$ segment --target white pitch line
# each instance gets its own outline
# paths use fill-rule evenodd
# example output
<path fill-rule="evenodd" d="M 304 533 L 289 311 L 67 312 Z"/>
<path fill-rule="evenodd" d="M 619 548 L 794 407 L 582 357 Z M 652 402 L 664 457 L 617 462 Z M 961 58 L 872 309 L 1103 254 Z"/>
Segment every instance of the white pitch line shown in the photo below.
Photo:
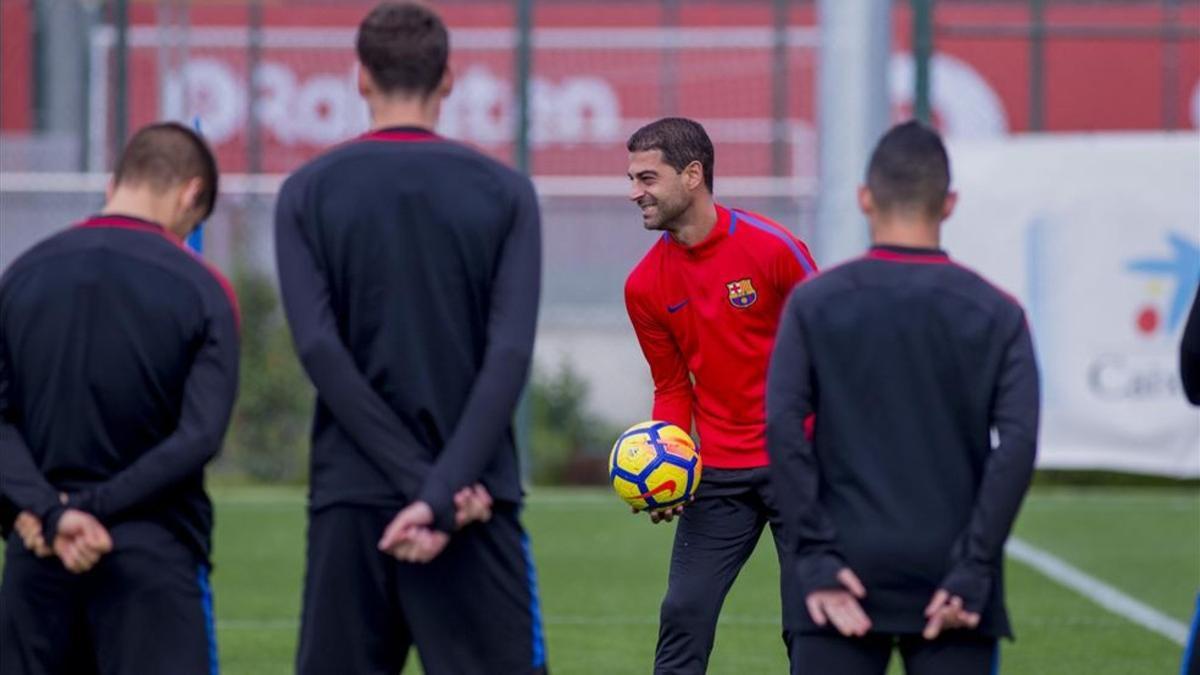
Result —
<path fill-rule="evenodd" d="M 1189 630 L 1184 624 L 1129 596 L 1117 589 L 1071 565 L 1064 560 L 1014 537 L 1009 539 L 1006 549 L 1009 556 L 1029 566 L 1058 583 L 1079 593 L 1108 611 L 1165 637 L 1181 646 L 1185 646 Z"/>

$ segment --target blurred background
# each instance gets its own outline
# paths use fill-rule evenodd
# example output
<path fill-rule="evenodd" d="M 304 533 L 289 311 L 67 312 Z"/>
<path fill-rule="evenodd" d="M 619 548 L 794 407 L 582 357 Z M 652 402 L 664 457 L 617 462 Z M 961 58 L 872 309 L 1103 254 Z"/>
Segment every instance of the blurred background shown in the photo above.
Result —
<path fill-rule="evenodd" d="M 651 661 L 672 533 L 633 518 L 608 491 L 554 485 L 604 482 L 607 450 L 620 430 L 650 416 L 652 383 L 623 309 L 623 280 L 653 241 L 627 197 L 625 138 L 641 125 L 664 115 L 682 115 L 702 121 L 715 142 L 717 199 L 773 218 L 807 241 L 822 268 L 852 258 L 868 245 L 853 196 L 874 142 L 892 122 L 914 116 L 933 122 L 947 137 L 959 206 L 945 227 L 945 246 L 956 260 L 977 269 L 1024 304 L 1036 343 L 1044 386 L 1039 471 L 1007 549 L 1006 586 L 1020 641 L 1002 648 L 1006 673 L 1179 673 L 1200 586 L 1200 411 L 1186 405 L 1179 378 L 1177 344 L 1200 279 L 1200 0 L 442 0 L 432 3 L 449 23 L 457 85 L 444 107 L 440 131 L 531 174 L 540 195 L 544 224 L 544 282 L 533 379 L 518 419 L 531 493 L 525 517 L 538 561 L 550 658 L 555 673 L 643 673 Z M 353 0 L 0 0 L 0 271 L 36 242 L 99 209 L 113 159 L 133 130 L 155 119 L 173 119 L 198 127 L 218 152 L 223 192 L 202 237 L 204 255 L 234 279 L 243 314 L 242 381 L 233 427 L 209 477 L 215 504 L 216 625 L 225 672 L 289 673 L 298 625 L 312 390 L 293 353 L 276 290 L 271 233 L 275 192 L 286 174 L 327 148 L 366 131 L 368 120 L 355 88 L 354 31 L 373 3 Z M 710 673 L 787 672 L 779 637 L 778 563 L 769 543 L 748 562 L 724 608 Z"/>
<path fill-rule="evenodd" d="M 534 389 L 523 422 L 535 481 L 593 479 L 614 432 L 649 415 L 651 384 L 621 304 L 623 278 L 652 242 L 626 198 L 624 141 L 635 128 L 660 116 L 683 115 L 701 120 L 717 145 L 716 188 L 720 201 L 769 215 L 809 242 L 823 267 L 848 258 L 867 244 L 852 196 L 872 143 L 890 122 L 916 115 L 937 124 L 949 140 L 962 207 L 947 229 L 950 252 L 987 274 L 1026 303 L 1038 340 L 1048 391 L 1043 467 L 1132 471 L 1183 477 L 1200 475 L 1200 418 L 1184 405 L 1170 351 L 1200 276 L 1197 127 L 1200 123 L 1200 2 L 1181 0 L 915 0 L 908 2 L 815 2 L 799 0 L 444 0 L 435 4 L 450 26 L 457 86 L 444 108 L 440 131 L 531 173 L 541 195 L 545 226 L 545 277 Z M 353 31 L 372 2 L 301 0 L 0 0 L 0 145 L 0 268 L 38 240 L 99 208 L 110 165 L 132 129 L 165 117 L 196 125 L 216 149 L 224 177 L 218 210 L 204 230 L 204 254 L 235 278 L 247 317 L 245 378 L 235 429 L 220 469 L 266 480 L 303 479 L 310 391 L 291 353 L 275 294 L 271 235 L 274 192 L 285 175 L 326 148 L 366 130 L 366 111 L 354 88 Z"/>

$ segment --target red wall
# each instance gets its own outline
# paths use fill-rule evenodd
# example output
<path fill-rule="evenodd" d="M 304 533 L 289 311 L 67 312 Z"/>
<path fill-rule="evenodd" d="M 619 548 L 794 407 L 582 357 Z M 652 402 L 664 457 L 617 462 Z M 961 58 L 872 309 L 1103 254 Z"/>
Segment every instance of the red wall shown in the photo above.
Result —
<path fill-rule="evenodd" d="M 32 29 L 31 0 L 0 0 L 0 80 L 0 130 L 7 131 L 28 130 L 32 124 Z"/>
<path fill-rule="evenodd" d="M 538 131 L 547 135 L 535 144 L 534 171 L 549 174 L 611 173 L 609 163 L 622 160 L 621 141 L 636 122 L 671 113 L 693 116 L 709 125 L 722 151 L 723 174 L 754 175 L 771 172 L 771 145 L 762 137 L 771 115 L 771 52 L 768 48 L 684 50 L 674 57 L 674 77 L 667 81 L 669 57 L 658 49 L 578 49 L 535 52 L 535 75 L 545 87 Z M 1156 38 L 1116 39 L 1049 36 L 1046 45 L 1044 129 L 1052 131 L 1159 129 L 1164 123 L 1168 103 L 1179 127 L 1195 128 L 1193 96 L 1200 84 L 1200 5 L 1180 8 L 1181 21 L 1193 34 L 1177 41 L 1178 80 L 1163 83 L 1164 43 Z M 275 104 L 265 117 L 263 171 L 285 171 L 361 127 L 362 110 L 352 87 L 353 55 L 349 42 L 344 49 L 267 48 L 262 55 L 272 74 L 259 93 Z M 998 109 L 979 112 L 1000 115 L 1004 133 L 1029 130 L 1029 57 L 1026 37 L 969 37 L 953 32 L 960 25 L 1023 26 L 1030 20 L 1025 5 L 999 2 L 938 3 L 934 41 L 938 53 L 984 89 L 981 101 L 998 101 Z M 453 134 L 506 159 L 511 153 L 510 130 L 511 50 L 456 50 L 452 63 L 459 74 L 459 99 L 474 90 L 473 104 L 455 103 L 446 112 Z M 213 139 L 225 170 L 245 169 L 245 49 L 192 46 L 190 62 L 206 64 L 209 87 L 182 106 L 187 116 L 199 113 Z M 6 129 L 28 129 L 32 121 L 28 77 L 31 68 L 29 0 L 2 0 L 3 95 L 0 99 L 0 124 Z M 535 12 L 538 27 L 658 27 L 663 20 L 658 3 L 615 0 L 548 4 Z M 347 3 L 331 6 L 300 2 L 268 5 L 263 12 L 267 28 L 353 28 L 371 3 Z M 1160 5 L 1104 6 L 1065 4 L 1047 9 L 1047 26 L 1097 25 L 1158 27 L 1164 19 Z M 772 20 L 770 3 L 695 2 L 681 3 L 679 21 L 685 27 L 769 26 Z M 817 50 L 795 48 L 789 52 L 788 105 L 791 118 L 811 127 L 815 116 Z M 159 116 L 157 59 L 154 48 L 134 48 L 131 57 L 131 128 Z M 511 1 L 442 4 L 441 10 L 452 28 L 510 29 L 514 21 Z M 191 28 L 226 27 L 238 32 L 248 21 L 245 7 L 218 3 L 192 5 Z M 970 98 L 956 92 L 948 107 L 934 112 L 952 134 L 956 123 L 991 128 L 952 106 Z M 908 4 L 896 3 L 893 50 L 907 53 L 910 33 Z M 594 101 L 613 103 L 621 126 L 613 130 L 593 108 L 571 108 L 581 99 Z M 139 2 L 132 7 L 133 24 L 154 29 L 155 5 Z M 791 9 L 791 25 L 814 27 L 817 17 L 812 3 Z M 906 115 L 904 105 L 893 114 Z M 664 106 L 673 97 L 675 109 Z"/>

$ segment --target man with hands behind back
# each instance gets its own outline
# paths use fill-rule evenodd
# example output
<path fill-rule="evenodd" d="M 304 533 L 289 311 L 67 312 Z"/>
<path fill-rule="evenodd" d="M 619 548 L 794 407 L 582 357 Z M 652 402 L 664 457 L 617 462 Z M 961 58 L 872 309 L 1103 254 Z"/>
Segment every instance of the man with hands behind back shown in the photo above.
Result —
<path fill-rule="evenodd" d="M 874 150 L 858 202 L 869 220 L 873 247 L 864 257 L 829 270 L 796 289 L 784 310 L 767 380 L 767 445 L 786 535 L 799 562 L 784 574 L 794 575 L 806 596 L 807 622 L 792 645 L 793 673 L 884 674 L 894 646 L 899 648 L 909 675 L 991 673 L 997 667 L 997 638 L 1011 635 L 1002 584 L 1003 547 L 1032 475 L 1038 427 L 1038 372 L 1023 309 L 980 276 L 953 263 L 940 246 L 941 224 L 955 207 L 946 152 L 936 132 L 914 121 L 889 130 Z M 811 438 L 804 430 L 810 417 L 815 420 Z"/>
<path fill-rule="evenodd" d="M 359 90 L 371 114 L 371 131 L 321 155 L 291 175 L 280 190 L 276 213 L 275 241 L 282 299 L 299 357 L 316 388 L 305 586 L 296 672 L 398 672 L 414 645 L 427 674 L 544 673 L 546 663 L 532 555 L 519 515 L 522 496 L 511 419 L 529 370 L 538 307 L 541 262 L 539 209 L 530 179 L 474 150 L 435 133 L 442 102 L 453 87 L 447 27 L 431 8 L 413 1 L 379 4 L 361 22 L 356 39 Z"/>
<path fill-rule="evenodd" d="M 17 259 L 0 279 L 0 496 L 19 511 L 6 546 L 3 582 L 0 586 L 0 673 L 211 673 L 218 668 L 208 571 L 213 509 L 204 489 L 204 467 L 218 451 L 230 418 L 238 381 L 238 313 L 228 282 L 184 247 L 182 241 L 212 211 L 217 194 L 217 167 L 211 151 L 199 136 L 180 124 L 166 123 L 147 126 L 134 135 L 119 160 L 103 212 L 47 239 Z"/>

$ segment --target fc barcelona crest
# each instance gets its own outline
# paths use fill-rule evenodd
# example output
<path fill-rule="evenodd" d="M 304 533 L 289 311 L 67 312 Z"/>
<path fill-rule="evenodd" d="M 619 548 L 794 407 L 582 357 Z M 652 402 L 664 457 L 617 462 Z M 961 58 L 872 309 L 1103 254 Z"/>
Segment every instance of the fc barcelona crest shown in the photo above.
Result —
<path fill-rule="evenodd" d="M 729 293 L 728 297 L 730 302 L 735 308 L 744 309 L 754 304 L 757 298 L 757 293 L 750 278 L 747 278 L 727 283 L 726 285 Z"/>

